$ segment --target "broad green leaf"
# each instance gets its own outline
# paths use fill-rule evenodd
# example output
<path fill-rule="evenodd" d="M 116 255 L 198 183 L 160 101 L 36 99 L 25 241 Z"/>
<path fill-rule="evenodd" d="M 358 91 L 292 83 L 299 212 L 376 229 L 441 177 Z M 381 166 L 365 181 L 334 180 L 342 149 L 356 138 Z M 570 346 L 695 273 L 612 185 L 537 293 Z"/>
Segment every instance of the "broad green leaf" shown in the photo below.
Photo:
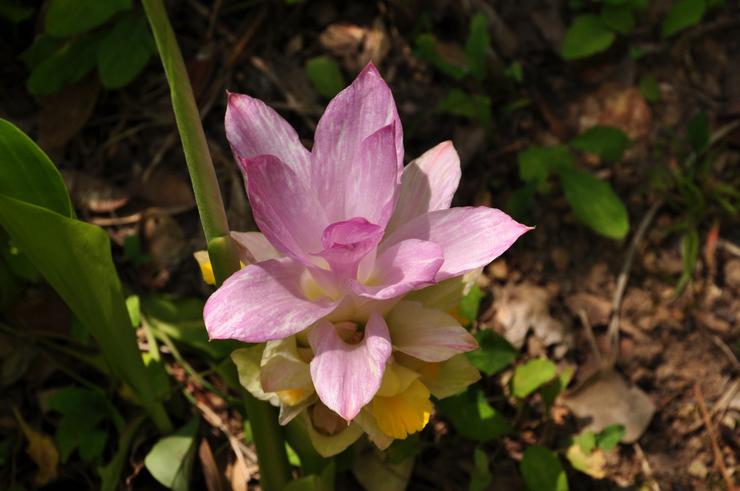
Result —
<path fill-rule="evenodd" d="M 93 69 L 96 63 L 97 53 L 100 38 L 99 35 L 88 35 L 73 39 L 59 46 L 56 51 L 33 68 L 27 82 L 27 89 L 34 95 L 48 95 L 59 91 L 66 86 L 78 82 Z"/>
<path fill-rule="evenodd" d="M 46 34 L 37 37 L 30 46 L 21 53 L 18 57 L 30 71 L 43 61 L 51 56 L 58 50 L 62 43 L 60 40 Z"/>
<path fill-rule="evenodd" d="M 456 88 L 450 91 L 445 99 L 440 102 L 438 108 L 451 114 L 466 117 L 478 121 L 483 127 L 489 127 L 491 123 L 491 101 L 487 96 L 479 95 L 470 95 Z"/>
<path fill-rule="evenodd" d="M 547 408 L 552 407 L 558 395 L 566 389 L 573 375 L 574 371 L 574 367 L 566 367 L 558 377 L 541 387 L 540 393 Z"/>
<path fill-rule="evenodd" d="M 43 207 L 70 218 L 74 215 L 72 204 L 61 175 L 56 167 L 34 142 L 10 122 L 0 118 L 0 194 Z"/>
<path fill-rule="evenodd" d="M 672 6 L 664 20 L 661 26 L 661 32 L 663 37 L 669 37 L 688 27 L 698 24 L 704 15 L 706 8 L 706 4 L 705 0 L 677 0 Z"/>
<path fill-rule="evenodd" d="M 710 141 L 710 129 L 708 120 L 706 114 L 703 112 L 699 112 L 690 119 L 687 124 L 686 135 L 687 139 L 695 153 L 700 153 L 708 148 Z"/>
<path fill-rule="evenodd" d="M 319 56 L 307 60 L 305 70 L 308 78 L 319 93 L 325 98 L 330 99 L 339 93 L 346 85 L 339 66 L 333 59 L 327 56 Z"/>
<path fill-rule="evenodd" d="M 198 427 L 198 419 L 194 418 L 182 428 L 172 435 L 164 437 L 155 444 L 146 456 L 144 460 L 145 465 L 154 478 L 164 486 L 175 491 L 185 491 L 190 489 L 191 473 L 194 458 L 195 438 Z"/>
<path fill-rule="evenodd" d="M 569 491 L 567 477 L 563 469 L 560 461 L 555 453 L 548 449 L 540 446 L 531 446 L 525 450 L 520 466 L 521 472 L 528 489 L 531 491 Z"/>
<path fill-rule="evenodd" d="M 474 465 L 469 486 L 469 491 L 484 491 L 488 489 L 492 482 L 493 478 L 490 471 L 488 458 L 484 450 L 479 447 L 477 447 L 474 452 Z"/>
<path fill-rule="evenodd" d="M 330 461 L 332 462 L 322 470 L 320 474 L 312 474 L 289 482 L 283 489 L 283 491 L 333 491 L 335 488 L 335 473 L 336 466 L 334 461 Z"/>
<path fill-rule="evenodd" d="M 531 147 L 524 150 L 518 154 L 519 176 L 524 182 L 536 184 L 539 188 L 546 180 L 551 172 L 559 172 L 563 170 L 572 168 L 574 165 L 573 157 L 567 147 L 560 145 L 546 147 Z"/>
<path fill-rule="evenodd" d="M 104 86 L 110 89 L 123 87 L 136 77 L 142 70 L 150 59 L 154 51 L 154 44 L 148 26 L 146 18 L 142 15 L 132 13 L 120 18 L 113 27 L 101 40 L 97 54 L 98 73 Z"/>
<path fill-rule="evenodd" d="M 7 244 L 7 247 L 0 245 L 0 254 L 11 271 L 17 278 L 33 283 L 37 282 L 40 278 L 40 275 L 38 271 L 23 253 L 14 244 Z"/>
<path fill-rule="evenodd" d="M 126 298 L 126 305 L 131 323 L 132 327 L 137 328 L 141 325 L 141 317 L 140 300 L 137 295 L 131 295 Z"/>
<path fill-rule="evenodd" d="M 99 227 L 60 215 L 45 208 L 0 195 L 0 226 L 4 227 L 14 242 L 27 256 L 69 307 L 76 317 L 80 319 L 95 337 L 109 365 L 122 380 L 131 387 L 144 405 L 151 408 L 154 403 L 149 382 L 124 302 L 120 284 L 111 256 L 110 242 L 107 233 Z"/>
<path fill-rule="evenodd" d="M 451 421 L 459 434 L 474 441 L 485 442 L 511 433 L 512 429 L 506 419 L 488 403 L 482 389 L 470 389 L 459 395 L 443 399 L 438 402 L 438 406 Z"/>
<path fill-rule="evenodd" d="M 601 10 L 600 17 L 605 26 L 621 34 L 629 34 L 634 27 L 635 21 L 631 6 L 623 4 L 624 5 L 613 5 L 605 4 Z"/>
<path fill-rule="evenodd" d="M 522 365 L 516 366 L 512 380 L 512 392 L 516 397 L 525 398 L 540 387 L 553 379 L 556 375 L 556 367 L 551 361 L 542 358 L 529 361 Z"/>
<path fill-rule="evenodd" d="M 80 436 L 78 452 L 81 458 L 85 461 L 89 462 L 94 461 L 101 457 L 108 439 L 108 433 L 106 429 L 102 428 L 94 428 Z"/>
<path fill-rule="evenodd" d="M 646 75 L 640 78 L 639 85 L 639 89 L 642 96 L 648 101 L 654 103 L 660 101 L 660 89 L 657 81 L 655 77 L 651 75 Z"/>
<path fill-rule="evenodd" d="M 625 433 L 625 427 L 620 424 L 614 424 L 608 426 L 605 428 L 595 436 L 595 442 L 597 447 L 605 451 L 609 451 L 618 445 Z"/>
<path fill-rule="evenodd" d="M 605 126 L 594 126 L 578 136 L 571 141 L 570 145 L 578 150 L 597 155 L 603 160 L 607 162 L 614 162 L 621 159 L 624 152 L 630 143 L 629 137 L 621 130 L 615 127 Z"/>
<path fill-rule="evenodd" d="M 117 12 L 130 9 L 131 5 L 131 0 L 50 0 L 45 19 L 46 32 L 56 37 L 66 37 L 85 32 L 102 24 Z"/>
<path fill-rule="evenodd" d="M 486 72 L 486 54 L 490 46 L 490 39 L 486 17 L 482 14 L 475 14 L 471 20 L 469 36 L 466 41 L 465 49 L 468 60 L 468 66 L 471 74 L 480 82 L 485 78 Z"/>
<path fill-rule="evenodd" d="M 566 32 L 561 48 L 561 56 L 566 60 L 572 60 L 587 57 L 605 50 L 612 44 L 615 38 L 615 34 L 605 26 L 603 22 L 599 17 L 589 14 L 577 16 L 573 23 Z"/>
<path fill-rule="evenodd" d="M 468 321 L 468 324 L 475 322 L 477 320 L 479 311 L 480 304 L 483 294 L 476 283 L 465 296 L 464 296 L 460 302 L 459 311 L 460 316 Z"/>
<path fill-rule="evenodd" d="M 13 0 L 0 0 L 0 18 L 3 18 L 15 24 L 30 18 L 34 12 L 34 7 L 19 5 Z"/>
<path fill-rule="evenodd" d="M 584 454 L 588 454 L 592 452 L 597 446 L 596 437 L 592 430 L 586 430 L 573 438 L 573 442 L 578 445 L 579 445 Z"/>
<path fill-rule="evenodd" d="M 613 239 L 623 239 L 629 230 L 629 219 L 624 205 L 608 183 L 597 178 L 587 172 L 575 169 L 559 173 L 565 196 L 569 203 L 576 217 L 595 231 L 600 234 Z"/>
<path fill-rule="evenodd" d="M 466 354 L 471 363 L 480 371 L 489 376 L 494 375 L 510 365 L 518 356 L 518 351 L 504 338 L 490 329 L 486 329 L 476 333 L 476 338 L 479 342 L 480 348 Z"/>

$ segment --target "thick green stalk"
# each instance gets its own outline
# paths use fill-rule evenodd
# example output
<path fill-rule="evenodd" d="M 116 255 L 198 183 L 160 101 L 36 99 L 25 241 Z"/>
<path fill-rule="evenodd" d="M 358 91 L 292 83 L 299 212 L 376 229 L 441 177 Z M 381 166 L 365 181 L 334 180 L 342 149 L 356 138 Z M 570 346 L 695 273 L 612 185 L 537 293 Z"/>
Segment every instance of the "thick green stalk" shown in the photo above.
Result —
<path fill-rule="evenodd" d="M 195 196 L 217 283 L 221 283 L 231 274 L 237 271 L 240 266 L 236 249 L 228 234 L 229 230 L 222 198 L 197 107 L 185 65 L 175 35 L 168 18 L 162 0 L 141 0 L 151 27 L 169 85 L 174 113 L 192 183 Z M 245 390 L 244 400 L 253 434 L 259 460 L 262 488 L 268 491 L 279 491 L 292 479 L 282 432 L 273 409 L 269 404 L 257 400 Z"/>

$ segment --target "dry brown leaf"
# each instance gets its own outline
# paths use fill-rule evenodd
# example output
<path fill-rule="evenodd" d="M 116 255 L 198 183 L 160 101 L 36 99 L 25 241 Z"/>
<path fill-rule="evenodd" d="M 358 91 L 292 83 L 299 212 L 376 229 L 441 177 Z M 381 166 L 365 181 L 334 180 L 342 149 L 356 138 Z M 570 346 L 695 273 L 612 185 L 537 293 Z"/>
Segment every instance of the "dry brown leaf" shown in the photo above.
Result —
<path fill-rule="evenodd" d="M 562 401 L 577 417 L 589 420 L 586 428 L 596 433 L 611 425 L 620 424 L 624 426 L 625 432 L 622 441 L 626 443 L 635 442 L 643 433 L 649 424 L 655 411 L 655 405 L 645 392 L 635 386 L 629 387 L 622 376 L 612 370 L 602 370 L 595 374 L 574 390 L 563 397 Z"/>
<path fill-rule="evenodd" d="M 125 205 L 129 200 L 129 195 L 123 190 L 105 180 L 91 176 L 83 172 L 70 170 L 63 170 L 62 175 L 70 193 L 72 199 L 76 207 L 88 210 L 97 213 L 105 213 L 114 211 Z"/>
<path fill-rule="evenodd" d="M 224 491 L 227 489 L 219 469 L 217 465 L 211 448 L 206 438 L 203 438 L 200 443 L 198 449 L 198 455 L 202 466 L 204 478 L 208 491 Z"/>
<path fill-rule="evenodd" d="M 578 114 L 578 125 L 581 132 L 586 130 L 596 125 L 614 126 L 622 130 L 632 139 L 638 139 L 648 135 L 652 125 L 652 112 L 650 106 L 642 96 L 638 88 L 634 87 L 626 87 L 614 84 L 608 84 L 597 91 L 586 96 L 575 108 Z"/>
<path fill-rule="evenodd" d="M 156 170 L 144 180 L 134 187 L 135 193 L 140 197 L 146 200 L 154 206 L 162 208 L 174 209 L 179 211 L 191 209 L 195 206 L 195 202 L 191 186 L 184 176 L 164 170 Z"/>
<path fill-rule="evenodd" d="M 606 465 L 606 456 L 602 450 L 596 449 L 586 456 L 581 447 L 578 443 L 573 443 L 567 450 L 566 455 L 574 468 L 588 475 L 597 479 L 603 479 L 606 475 L 605 467 Z"/>
<path fill-rule="evenodd" d="M 39 98 L 40 109 L 39 116 L 39 145 L 47 151 L 63 148 L 69 140 L 73 138 L 84 126 L 91 116 L 96 103 L 100 87 L 99 80 L 97 74 L 92 74 L 75 84 L 67 86 L 57 93 Z"/>
<path fill-rule="evenodd" d="M 390 42 L 382 22 L 378 18 L 370 28 L 349 23 L 337 23 L 329 26 L 320 34 L 319 41 L 325 49 L 342 60 L 343 65 L 351 72 L 358 72 L 370 61 L 380 65 L 390 49 Z"/>
<path fill-rule="evenodd" d="M 38 467 L 38 471 L 34 477 L 34 484 L 42 487 L 58 477 L 58 473 L 59 455 L 51 437 L 41 432 L 32 429 L 25 421 L 16 408 L 12 408 L 20 428 L 28 442 L 26 451 L 29 456 Z"/>
<path fill-rule="evenodd" d="M 145 254 L 151 257 L 151 261 L 146 266 L 150 277 L 147 281 L 153 288 L 161 288 L 169 281 L 170 273 L 187 254 L 188 246 L 183 232 L 177 221 L 168 214 L 156 209 L 150 209 L 145 212 L 140 223 L 139 235 L 143 240 Z"/>
<path fill-rule="evenodd" d="M 571 311 L 575 316 L 579 316 L 579 311 L 584 310 L 589 321 L 593 325 L 605 325 L 609 322 L 611 310 L 611 302 L 606 299 L 597 296 L 586 292 L 580 292 L 571 295 L 566 298 L 566 304 Z"/>

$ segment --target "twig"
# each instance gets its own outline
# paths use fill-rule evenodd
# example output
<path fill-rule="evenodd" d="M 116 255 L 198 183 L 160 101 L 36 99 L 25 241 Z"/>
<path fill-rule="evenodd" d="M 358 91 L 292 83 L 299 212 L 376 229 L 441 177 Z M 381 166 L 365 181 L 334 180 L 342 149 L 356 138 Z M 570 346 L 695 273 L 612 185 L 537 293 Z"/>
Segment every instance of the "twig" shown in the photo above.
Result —
<path fill-rule="evenodd" d="M 652 205 L 643 218 L 631 242 L 627 252 L 623 266 L 618 277 L 617 284 L 612 300 L 611 317 L 607 333 L 607 337 L 610 341 L 610 349 L 608 362 L 608 366 L 613 366 L 617 360 L 619 347 L 620 311 L 634 256 L 637 246 L 646 232 L 656 213 L 662 204 L 661 200 Z"/>
<path fill-rule="evenodd" d="M 660 491 L 660 487 L 654 476 L 652 468 L 643 451 L 641 447 L 637 442 L 633 446 L 635 453 L 641 461 L 641 467 L 644 474 L 648 481 L 648 484 L 653 491 Z"/>
<path fill-rule="evenodd" d="M 729 241 L 724 239 L 718 239 L 717 246 L 722 248 L 729 253 L 735 256 L 740 257 L 740 247 Z"/>
<path fill-rule="evenodd" d="M 704 397 L 700 386 L 697 382 L 694 386 L 694 396 L 699 406 L 706 429 L 709 434 L 715 459 L 715 463 L 726 484 L 727 491 L 736 491 L 736 488 L 726 468 L 721 450 L 717 441 L 717 437 L 713 425 L 706 407 Z"/>
<path fill-rule="evenodd" d="M 604 360 L 601 352 L 599 348 L 591 325 L 586 312 L 584 309 L 579 309 L 578 314 L 585 331 L 587 339 L 591 347 L 593 353 L 596 358 L 599 367 L 602 368 L 604 367 Z"/>

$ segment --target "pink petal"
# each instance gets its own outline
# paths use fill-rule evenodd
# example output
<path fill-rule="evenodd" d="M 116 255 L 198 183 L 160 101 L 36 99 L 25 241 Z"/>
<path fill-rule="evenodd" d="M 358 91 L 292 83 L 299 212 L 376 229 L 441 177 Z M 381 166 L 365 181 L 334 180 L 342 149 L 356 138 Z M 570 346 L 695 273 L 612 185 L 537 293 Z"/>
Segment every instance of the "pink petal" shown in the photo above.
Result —
<path fill-rule="evenodd" d="M 386 364 L 391 354 L 391 347 L 388 329 L 382 317 L 373 312 L 365 327 L 364 338 L 359 344 L 351 345 L 344 342 L 338 335 L 335 327 L 327 321 L 322 321 L 308 334 L 309 342 L 315 354 L 310 364 L 311 373 L 318 396 L 326 406 L 348 421 L 352 420 L 366 404 L 370 402 L 380 387 Z"/>
<path fill-rule="evenodd" d="M 328 218 L 333 222 L 360 216 L 384 228 L 395 204 L 398 183 L 403 164 L 403 152 L 402 129 L 391 92 L 374 66 L 370 63 L 349 87 L 344 90 L 331 101 L 317 126 L 312 154 L 311 178 L 313 187 L 319 196 L 326 200 Z"/>
<path fill-rule="evenodd" d="M 333 271 L 343 278 L 352 279 L 356 278 L 359 261 L 364 257 L 380 242 L 384 232 L 380 226 L 370 223 L 366 219 L 357 217 L 350 220 L 334 223 L 328 226 L 322 234 L 322 244 L 324 248 L 322 252 L 317 254 L 327 260 Z"/>
<path fill-rule="evenodd" d="M 309 168 L 310 153 L 301 143 L 293 127 L 272 109 L 260 100 L 245 95 L 234 93 L 229 93 L 225 122 L 226 135 L 237 160 L 254 158 L 261 155 L 273 155 L 290 167 L 297 173 L 305 178 Z"/>
<path fill-rule="evenodd" d="M 386 249 L 377 256 L 373 271 L 365 283 L 353 282 L 352 287 L 355 293 L 363 297 L 381 300 L 400 296 L 408 292 L 434 283 L 436 275 L 444 260 L 442 248 L 435 243 L 427 241 L 411 239 L 401 241 Z"/>
<path fill-rule="evenodd" d="M 244 264 L 249 264 L 275 259 L 282 257 L 281 255 L 262 233 L 256 232 L 231 232 L 230 235 L 236 244 L 239 253 L 240 259 Z"/>
<path fill-rule="evenodd" d="M 210 339 L 235 339 L 245 342 L 255 343 L 284 338 L 301 331 L 331 312 L 336 308 L 337 303 L 324 298 L 308 300 L 301 287 L 301 279 L 305 269 L 301 264 L 289 258 L 284 258 L 249 265 L 232 275 L 208 300 L 204 309 L 204 320 Z"/>
<path fill-rule="evenodd" d="M 460 159 L 451 141 L 447 141 L 439 144 L 408 164 L 404 169 L 402 176 L 400 196 L 391 220 L 386 229 L 389 234 L 402 224 L 418 216 L 431 211 L 449 208 L 461 177 Z"/>
<path fill-rule="evenodd" d="M 444 253 L 444 261 L 435 278 L 436 282 L 466 273 L 489 263 L 508 249 L 520 236 L 532 228 L 516 222 L 501 210 L 483 207 L 459 207 L 445 210 L 438 210 L 419 216 L 404 224 L 382 241 L 379 247 L 379 254 L 402 241 L 413 238 L 430 241 L 440 245 Z"/>
<path fill-rule="evenodd" d="M 241 161 L 247 177 L 247 190 L 256 223 L 269 241 L 282 253 L 297 259 L 307 264 L 312 264 L 308 255 L 313 252 L 322 250 L 321 235 L 324 229 L 328 224 L 314 193 L 309 191 L 306 181 L 302 179 L 289 167 L 272 155 L 263 155 L 250 160 Z"/>
<path fill-rule="evenodd" d="M 402 301 L 394 307 L 386 317 L 394 349 L 424 361 L 433 362 L 439 362 L 447 360 L 457 354 L 474 350 L 478 347 L 476 340 L 467 330 L 463 328 L 455 318 L 446 313 L 436 309 L 430 309 L 417 302 Z"/>

